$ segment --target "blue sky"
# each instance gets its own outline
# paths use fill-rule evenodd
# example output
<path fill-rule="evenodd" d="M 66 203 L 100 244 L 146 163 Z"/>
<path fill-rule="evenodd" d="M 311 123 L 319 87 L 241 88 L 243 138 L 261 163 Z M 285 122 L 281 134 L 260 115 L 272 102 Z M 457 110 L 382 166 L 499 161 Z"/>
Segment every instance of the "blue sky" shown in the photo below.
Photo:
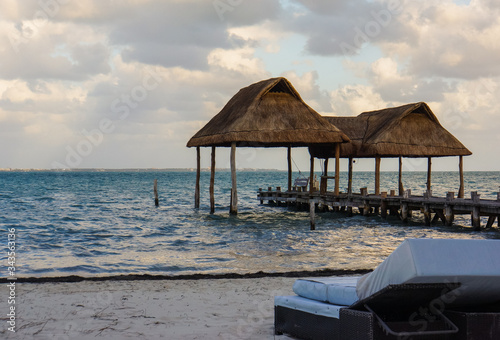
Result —
<path fill-rule="evenodd" d="M 132 0 L 121 2 L 86 0 L 75 2 L 48 0 L 44 2 L 7 0 L 0 3 L 0 145 L 0 168 L 95 168 L 191 168 L 195 166 L 195 150 L 184 147 L 189 138 L 216 114 L 239 89 L 260 80 L 278 76 L 287 77 L 311 107 L 323 115 L 356 115 L 364 111 L 422 101 L 427 102 L 442 124 L 475 154 L 465 159 L 465 170 L 500 170 L 500 160 L 491 156 L 491 146 L 499 143 L 500 118 L 498 112 L 500 93 L 500 45 L 497 38 L 500 34 L 500 6 L 495 0 L 422 0 L 418 1 L 400 0 L 253 0 Z M 239 168 L 285 168 L 285 149 L 242 150 L 237 155 Z M 458 160 L 451 158 L 434 160 L 433 169 L 456 171 Z M 308 169 L 307 149 L 296 149 L 294 159 L 301 169 Z M 229 149 L 218 151 L 217 166 L 228 166 Z M 406 170 L 425 170 L 425 162 L 406 160 Z M 372 170 L 373 160 L 362 160 L 356 164 L 357 170 Z M 391 159 L 382 162 L 383 170 L 396 170 L 398 164 Z M 202 166 L 209 167 L 209 150 L 202 150 Z"/>

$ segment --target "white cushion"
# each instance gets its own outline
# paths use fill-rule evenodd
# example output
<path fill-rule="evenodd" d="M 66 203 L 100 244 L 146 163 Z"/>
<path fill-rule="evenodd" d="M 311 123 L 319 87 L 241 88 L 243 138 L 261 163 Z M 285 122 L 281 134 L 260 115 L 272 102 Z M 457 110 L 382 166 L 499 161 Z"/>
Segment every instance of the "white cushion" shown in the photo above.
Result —
<path fill-rule="evenodd" d="M 356 291 L 356 285 L 359 277 L 327 277 L 325 278 L 318 278 L 300 279 L 296 280 L 293 286 L 293 291 L 299 296 L 319 301 L 332 303 L 332 304 L 348 306 L 359 300 Z"/>
<path fill-rule="evenodd" d="M 312 314 L 339 319 L 339 313 L 340 309 L 345 307 L 317 301 L 297 296 L 275 296 L 275 306 L 280 306 L 309 313 Z"/>
<path fill-rule="evenodd" d="M 446 298 L 452 304 L 475 305 L 494 302 L 500 300 L 500 240 L 426 239 L 407 239 L 397 249 L 372 272 L 359 279 L 356 290 L 360 299 L 364 299 L 391 284 L 414 283 L 450 283 L 460 282 L 463 286 L 456 290 L 453 298 Z"/>

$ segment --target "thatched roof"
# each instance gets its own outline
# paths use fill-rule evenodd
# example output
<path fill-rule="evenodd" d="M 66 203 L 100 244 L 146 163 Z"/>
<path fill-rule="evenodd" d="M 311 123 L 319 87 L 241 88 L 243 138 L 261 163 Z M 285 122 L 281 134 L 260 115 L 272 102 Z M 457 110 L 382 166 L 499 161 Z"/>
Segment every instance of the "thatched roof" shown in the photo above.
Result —
<path fill-rule="evenodd" d="M 355 117 L 324 117 L 330 122 L 347 134 L 352 143 L 341 144 L 341 157 L 435 157 L 469 155 L 473 154 L 466 147 L 440 124 L 437 118 L 426 103 L 420 102 L 396 107 L 363 113 Z M 311 153 L 318 157 L 332 157 L 333 151 L 322 148 L 312 148 Z"/>
<path fill-rule="evenodd" d="M 287 79 L 280 77 L 261 81 L 244 88 L 234 95 L 221 111 L 215 116 L 188 141 L 187 147 L 202 146 L 230 146 L 232 142 L 236 142 L 238 146 L 257 146 L 268 147 L 291 146 L 306 146 L 316 143 L 336 143 L 349 141 L 348 137 L 306 104 L 292 85 Z"/>

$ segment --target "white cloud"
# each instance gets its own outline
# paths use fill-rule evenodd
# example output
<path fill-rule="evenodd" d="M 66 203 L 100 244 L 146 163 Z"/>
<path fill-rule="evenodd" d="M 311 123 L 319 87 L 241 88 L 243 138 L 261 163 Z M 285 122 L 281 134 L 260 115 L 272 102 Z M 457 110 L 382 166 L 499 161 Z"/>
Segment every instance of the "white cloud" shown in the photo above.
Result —
<path fill-rule="evenodd" d="M 450 0 L 397 1 L 393 0 L 318 1 L 302 0 L 278 1 L 263 0 L 232 2 L 231 8 L 220 15 L 212 1 L 192 0 L 130 0 L 119 2 L 88 0 L 73 2 L 55 0 L 43 2 L 6 0 L 0 3 L 0 54 L 0 143 L 12 147 L 0 149 L 0 167 L 49 167 L 53 161 L 65 162 L 68 147 L 75 149 L 84 136 L 81 131 L 94 131 L 104 119 L 110 119 L 115 129 L 87 156 L 82 158 L 82 166 L 108 167 L 147 166 L 191 166 L 194 158 L 185 148 L 186 141 L 228 102 L 239 89 L 260 80 L 280 75 L 288 78 L 310 106 L 321 114 L 356 115 L 364 111 L 418 101 L 428 102 L 446 128 L 475 149 L 488 136 L 493 139 L 500 127 L 497 109 L 500 103 L 500 65 L 497 57 L 500 53 L 500 5 L 495 0 L 472 0 L 469 5 L 456 5 Z M 341 49 L 342 42 L 353 47 L 348 51 Z M 262 159 L 258 165 L 265 168 L 268 160 Z M 258 154 L 267 157 L 267 151 Z"/>

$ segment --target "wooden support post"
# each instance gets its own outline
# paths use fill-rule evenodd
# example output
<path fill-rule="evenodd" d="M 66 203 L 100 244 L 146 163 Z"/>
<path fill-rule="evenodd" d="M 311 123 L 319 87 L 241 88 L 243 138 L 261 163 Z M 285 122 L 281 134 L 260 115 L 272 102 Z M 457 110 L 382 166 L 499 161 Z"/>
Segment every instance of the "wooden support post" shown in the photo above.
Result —
<path fill-rule="evenodd" d="M 472 210 L 472 214 L 471 218 L 472 222 L 472 226 L 475 231 L 479 231 L 481 226 L 480 223 L 480 207 L 478 206 L 474 206 Z"/>
<path fill-rule="evenodd" d="M 309 203 L 310 207 L 310 230 L 315 230 L 315 204 L 314 200 L 310 200 Z"/>
<path fill-rule="evenodd" d="M 404 192 L 404 188 L 402 180 L 402 157 L 399 157 L 399 168 L 398 185 L 399 195 L 402 196 Z"/>
<path fill-rule="evenodd" d="M 408 220 L 408 203 L 402 203 L 401 208 L 401 220 L 406 223 Z"/>
<path fill-rule="evenodd" d="M 231 172 L 232 188 L 231 193 L 230 214 L 235 215 L 237 214 L 237 189 L 236 168 L 236 142 L 232 142 L 231 147 L 231 156 L 230 158 Z"/>
<path fill-rule="evenodd" d="M 340 173 L 340 143 L 336 143 L 335 148 L 335 185 L 334 194 L 338 197 L 340 188 L 339 190 L 340 183 L 339 185 Z"/>
<path fill-rule="evenodd" d="M 369 206 L 369 202 L 368 200 L 364 200 L 363 203 L 363 216 L 369 216 L 371 209 L 370 204 Z"/>
<path fill-rule="evenodd" d="M 444 211 L 445 223 L 446 226 L 450 226 L 453 224 L 454 218 L 454 213 L 453 208 L 451 205 L 447 204 L 445 207 Z"/>
<path fill-rule="evenodd" d="M 288 172 L 288 191 L 291 191 L 292 189 L 292 162 L 291 153 L 291 149 L 290 145 L 287 149 L 287 154 Z"/>
<path fill-rule="evenodd" d="M 446 224 L 446 219 L 445 214 L 443 209 L 435 209 L 436 216 L 440 219 L 441 219 L 442 223 L 445 224 Z M 434 223 L 434 218 L 433 221 Z"/>
<path fill-rule="evenodd" d="M 473 202 L 479 202 L 480 200 L 480 194 L 477 193 L 477 191 L 472 191 L 471 194 L 471 198 Z"/>
<path fill-rule="evenodd" d="M 214 189 L 215 169 L 215 164 L 216 158 L 215 160 L 216 152 L 216 147 L 212 145 L 211 156 L 211 173 L 209 190 L 210 200 L 210 214 L 214 214 L 215 210 Z"/>
<path fill-rule="evenodd" d="M 387 201 L 385 200 L 387 197 L 387 192 L 382 192 L 381 195 L 382 198 L 380 206 L 380 214 L 383 219 L 387 218 Z"/>
<path fill-rule="evenodd" d="M 327 157 L 324 162 L 324 172 L 322 176 L 321 175 L 320 188 L 320 192 L 323 196 L 324 195 L 327 193 L 328 177 L 328 163 L 329 159 Z"/>
<path fill-rule="evenodd" d="M 262 193 L 262 188 L 259 188 L 258 191 L 259 191 L 260 203 L 261 204 L 263 204 Z"/>
<path fill-rule="evenodd" d="M 380 157 L 376 157 L 375 160 L 375 195 L 379 195 L 380 193 L 380 169 L 381 159 Z"/>
<path fill-rule="evenodd" d="M 309 190 L 310 194 L 313 194 L 314 190 L 314 156 L 311 155 L 310 162 L 310 173 L 309 186 Z"/>
<path fill-rule="evenodd" d="M 348 216 L 348 217 L 352 217 L 353 215 L 353 210 L 352 206 L 347 206 L 346 209 Z"/>
<path fill-rule="evenodd" d="M 349 157 L 348 172 L 348 194 L 351 195 L 352 193 L 352 182 L 353 164 L 353 158 L 351 157 Z"/>
<path fill-rule="evenodd" d="M 424 212 L 423 210 L 424 218 L 424 222 L 426 226 L 431 226 L 431 211 L 430 206 L 429 204 L 425 204 L 424 207 Z"/>
<path fill-rule="evenodd" d="M 154 179 L 154 192 L 155 202 L 155 206 L 157 207 L 159 206 L 159 202 L 157 186 L 157 179 Z"/>
<path fill-rule="evenodd" d="M 431 190 L 431 170 L 432 162 L 431 157 L 428 157 L 428 163 L 427 180 L 427 190 Z"/>
<path fill-rule="evenodd" d="M 463 162 L 463 156 L 459 156 L 459 167 L 460 185 L 458 194 L 458 198 L 464 198 L 464 181 Z"/>
<path fill-rule="evenodd" d="M 486 224 L 486 229 L 488 229 L 492 227 L 494 223 L 497 216 L 495 215 L 490 215 L 488 219 L 487 226 Z"/>
<path fill-rule="evenodd" d="M 195 209 L 198 209 L 200 206 L 200 183 L 201 163 L 200 158 L 201 160 L 200 151 L 200 146 L 196 147 L 197 155 L 197 170 L 196 174 L 195 193 Z"/>

